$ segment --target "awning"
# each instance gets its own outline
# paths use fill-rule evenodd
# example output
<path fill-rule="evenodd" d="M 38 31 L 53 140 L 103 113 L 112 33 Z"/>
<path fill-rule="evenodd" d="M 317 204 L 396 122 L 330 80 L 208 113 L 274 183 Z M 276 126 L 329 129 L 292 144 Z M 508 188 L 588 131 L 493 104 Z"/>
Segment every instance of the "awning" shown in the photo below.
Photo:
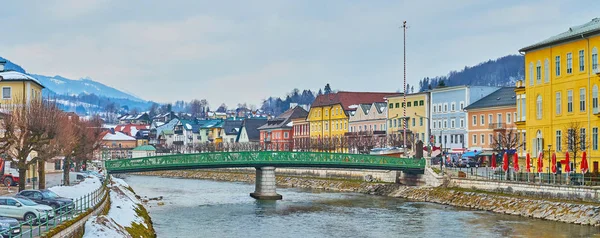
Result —
<path fill-rule="evenodd" d="M 458 154 L 465 153 L 463 152 L 467 149 L 461 148 L 452 148 L 451 152 L 449 153 L 460 153 Z"/>
<path fill-rule="evenodd" d="M 480 153 L 481 155 L 481 152 L 477 152 L 469 151 L 470 152 L 466 152 L 461 156 L 466 157 L 474 157 L 479 155 Z"/>

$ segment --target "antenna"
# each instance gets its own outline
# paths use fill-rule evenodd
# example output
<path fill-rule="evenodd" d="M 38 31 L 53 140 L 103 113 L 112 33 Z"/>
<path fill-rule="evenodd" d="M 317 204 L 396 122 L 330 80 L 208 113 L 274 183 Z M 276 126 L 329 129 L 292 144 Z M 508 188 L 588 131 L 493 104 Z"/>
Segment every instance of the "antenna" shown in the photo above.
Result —
<path fill-rule="evenodd" d="M 404 67 L 404 81 L 403 102 L 403 123 L 404 121 L 403 128 L 403 142 L 405 153 L 407 148 L 406 144 L 407 136 L 406 138 L 406 133 L 407 125 L 408 121 L 406 117 L 406 95 L 407 91 L 406 82 L 406 37 L 407 21 L 403 21 L 403 25 L 402 26 L 404 34 L 403 39 L 404 37 L 404 41 L 403 43 L 404 47 L 404 51 L 403 55 L 404 59 L 403 61 Z"/>

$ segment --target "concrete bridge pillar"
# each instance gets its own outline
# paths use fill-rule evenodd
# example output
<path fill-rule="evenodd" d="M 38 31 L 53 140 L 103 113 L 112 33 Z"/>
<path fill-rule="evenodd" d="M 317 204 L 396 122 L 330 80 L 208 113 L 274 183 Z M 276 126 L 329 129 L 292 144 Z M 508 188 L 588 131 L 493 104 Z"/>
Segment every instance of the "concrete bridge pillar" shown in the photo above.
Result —
<path fill-rule="evenodd" d="M 282 196 L 276 193 L 275 167 L 257 167 L 256 171 L 255 192 L 251 193 L 250 192 L 250 196 L 256 199 L 261 200 L 281 200 Z"/>

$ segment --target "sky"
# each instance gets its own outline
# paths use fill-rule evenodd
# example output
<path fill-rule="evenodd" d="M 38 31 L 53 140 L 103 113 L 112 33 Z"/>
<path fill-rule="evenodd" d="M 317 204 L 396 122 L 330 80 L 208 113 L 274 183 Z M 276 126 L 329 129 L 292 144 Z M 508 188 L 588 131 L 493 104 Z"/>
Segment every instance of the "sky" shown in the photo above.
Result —
<path fill-rule="evenodd" d="M 186 1 L 122 0 L 35 0 L 31 1 L 3 1 L 0 5 L 0 17 L 3 27 L 0 39 L 0 55 L 24 67 L 28 72 L 52 76 L 59 75 L 74 79 L 86 77 L 146 99 L 164 103 L 178 100 L 207 99 L 212 107 L 223 103 L 232 106 L 242 102 L 258 105 L 269 96 L 284 96 L 294 88 L 318 90 L 328 83 L 334 90 L 394 92 L 403 87 L 403 37 L 402 22 L 407 21 L 406 59 L 408 84 L 416 85 L 424 77 L 437 76 L 491 59 L 518 53 L 518 49 L 567 30 L 571 26 L 583 24 L 600 15 L 592 6 L 598 3 L 594 0 L 565 1 L 561 0 L 528 1 L 454 0 L 361 1 L 343 0 L 218 1 L 190 0 Z"/>

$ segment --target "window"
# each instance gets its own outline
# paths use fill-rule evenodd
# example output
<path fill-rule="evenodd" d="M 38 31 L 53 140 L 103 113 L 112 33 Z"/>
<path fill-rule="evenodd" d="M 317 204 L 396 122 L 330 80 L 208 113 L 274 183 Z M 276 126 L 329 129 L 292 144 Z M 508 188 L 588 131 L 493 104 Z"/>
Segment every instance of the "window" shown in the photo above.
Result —
<path fill-rule="evenodd" d="M 586 108 L 586 89 L 584 88 L 580 88 L 580 112 L 585 112 Z"/>
<path fill-rule="evenodd" d="M 328 130 L 328 122 L 325 122 L 325 130 Z"/>
<path fill-rule="evenodd" d="M 539 95 L 537 96 L 536 105 L 537 105 L 536 109 L 536 113 L 537 119 L 541 119 L 542 117 L 542 99 L 541 95 Z"/>
<path fill-rule="evenodd" d="M 414 101 L 413 104 L 413 106 L 419 106 L 418 101 Z"/>
<path fill-rule="evenodd" d="M 424 104 L 424 100 L 420 100 L 419 102 L 419 106 L 423 106 Z"/>
<path fill-rule="evenodd" d="M 541 69 L 541 65 L 540 61 L 537 62 L 536 71 L 536 76 L 537 84 L 541 84 L 541 74 L 542 70 Z"/>
<path fill-rule="evenodd" d="M 451 119 L 451 128 L 455 128 L 455 119 Z"/>
<path fill-rule="evenodd" d="M 454 137 L 452 134 L 450 138 L 451 138 L 451 143 L 454 143 Z"/>
<path fill-rule="evenodd" d="M 507 113 L 506 116 L 507 119 L 506 122 L 508 124 L 512 123 L 511 122 L 511 113 Z"/>
<path fill-rule="evenodd" d="M 448 110 L 448 105 L 446 104 L 444 104 L 444 112 L 447 112 Z"/>
<path fill-rule="evenodd" d="M 438 106 L 438 112 L 442 112 L 442 106 L 440 103 Z"/>
<path fill-rule="evenodd" d="M 407 107 L 411 107 L 412 103 L 411 105 L 411 102 L 407 102 Z"/>
<path fill-rule="evenodd" d="M 464 119 L 461 118 L 460 121 L 460 128 L 464 128 Z"/>
<path fill-rule="evenodd" d="M 571 74 L 572 72 L 572 53 L 567 53 L 567 64 L 566 68 L 567 70 L 567 74 Z"/>
<path fill-rule="evenodd" d="M 445 120 L 443 121 L 444 127 L 442 128 L 447 128 L 447 120 Z"/>
<path fill-rule="evenodd" d="M 455 111 L 455 103 L 452 103 L 451 106 L 451 111 Z"/>
<path fill-rule="evenodd" d="M 561 114 L 561 109 L 562 105 L 561 104 L 561 92 L 559 91 L 560 92 L 556 92 L 556 97 L 555 95 L 556 103 L 556 114 L 559 115 Z"/>
<path fill-rule="evenodd" d="M 284 132 L 284 138 L 288 139 L 287 138 L 289 137 L 289 133 L 288 132 Z"/>
<path fill-rule="evenodd" d="M 579 71 L 581 72 L 585 70 L 584 52 L 584 51 L 585 50 L 580 50 L 579 53 Z"/>
<path fill-rule="evenodd" d="M 400 108 L 400 103 L 395 103 L 395 108 Z"/>
<path fill-rule="evenodd" d="M 463 111 L 464 109 L 464 102 L 460 102 L 460 110 Z"/>
<path fill-rule="evenodd" d="M 473 144 L 477 144 L 477 135 L 473 135 Z"/>
<path fill-rule="evenodd" d="M 413 127 L 416 126 L 416 119 L 414 118 L 412 118 L 412 125 Z"/>
<path fill-rule="evenodd" d="M 447 135 L 444 135 L 444 143 L 447 144 L 448 140 L 447 139 Z"/>
<path fill-rule="evenodd" d="M 533 66 L 533 62 L 530 62 L 529 68 L 530 74 L 530 85 L 533 86 L 534 84 L 534 79 Z"/>
<path fill-rule="evenodd" d="M 481 141 L 480 142 L 482 145 L 485 144 L 485 135 L 483 134 L 481 134 Z"/>
<path fill-rule="evenodd" d="M 488 136 L 489 138 L 488 142 L 491 146 L 493 143 L 493 134 L 489 134 Z"/>
<path fill-rule="evenodd" d="M 328 109 L 325 109 L 325 115 L 327 118 L 328 114 Z"/>
<path fill-rule="evenodd" d="M 555 74 L 556 76 L 560 76 L 560 56 L 556 56 L 555 59 Z"/>
<path fill-rule="evenodd" d="M 493 122 L 493 118 L 492 114 L 488 114 L 488 123 L 492 124 Z"/>
<path fill-rule="evenodd" d="M 481 125 L 485 125 L 485 118 L 484 120 L 485 116 L 483 115 L 480 116 L 480 121 Z"/>
<path fill-rule="evenodd" d="M 592 50 L 592 69 L 595 71 L 599 70 L 598 69 L 598 51 L 596 47 L 595 46 Z"/>
<path fill-rule="evenodd" d="M 550 82 L 549 81 L 549 60 L 547 59 L 545 59 L 544 68 L 544 78 L 546 83 Z"/>
<path fill-rule="evenodd" d="M 592 94 L 592 101 L 593 113 L 596 114 L 598 113 L 598 87 L 597 85 L 593 85 Z"/>
<path fill-rule="evenodd" d="M 433 127 L 434 129 L 437 128 L 437 123 L 435 120 L 433 123 Z"/>
<path fill-rule="evenodd" d="M 583 152 L 586 148 L 586 128 L 581 128 L 580 131 L 580 148 Z"/>
<path fill-rule="evenodd" d="M 419 122 L 420 126 L 423 126 L 423 121 L 424 121 L 422 117 L 420 119 L 420 124 Z"/>
<path fill-rule="evenodd" d="M 573 91 L 571 90 L 567 90 L 567 112 L 569 113 L 573 112 Z"/>
<path fill-rule="evenodd" d="M 593 134 L 592 137 L 592 141 L 593 145 L 592 143 L 593 150 L 598 150 L 598 128 L 596 127 L 592 129 Z"/>
<path fill-rule="evenodd" d="M 498 113 L 497 116 L 497 120 L 498 118 L 497 123 L 502 123 L 503 122 L 502 118 L 502 114 Z"/>
<path fill-rule="evenodd" d="M 568 150 L 571 151 L 573 150 L 573 142 L 572 138 L 575 138 L 574 132 L 576 132 L 572 129 L 568 129 L 567 140 L 567 142 Z"/>
<path fill-rule="evenodd" d="M 393 103 L 389 103 L 389 108 L 391 109 L 395 108 L 393 106 Z"/>
<path fill-rule="evenodd" d="M 442 124 L 441 120 L 439 121 L 438 122 L 438 128 L 442 128 Z"/>
<path fill-rule="evenodd" d="M 393 127 L 397 127 L 397 121 L 394 119 L 392 119 L 393 123 Z"/>
<path fill-rule="evenodd" d="M 477 124 L 477 117 L 475 116 L 472 117 L 473 123 L 473 125 L 476 126 Z"/>
<path fill-rule="evenodd" d="M 2 90 L 2 98 L 5 99 L 11 99 L 11 87 L 3 87 Z"/>
<path fill-rule="evenodd" d="M 556 151 L 562 151 L 562 132 L 559 130 L 557 130 L 556 133 L 556 143 L 555 141 L 556 147 Z"/>

